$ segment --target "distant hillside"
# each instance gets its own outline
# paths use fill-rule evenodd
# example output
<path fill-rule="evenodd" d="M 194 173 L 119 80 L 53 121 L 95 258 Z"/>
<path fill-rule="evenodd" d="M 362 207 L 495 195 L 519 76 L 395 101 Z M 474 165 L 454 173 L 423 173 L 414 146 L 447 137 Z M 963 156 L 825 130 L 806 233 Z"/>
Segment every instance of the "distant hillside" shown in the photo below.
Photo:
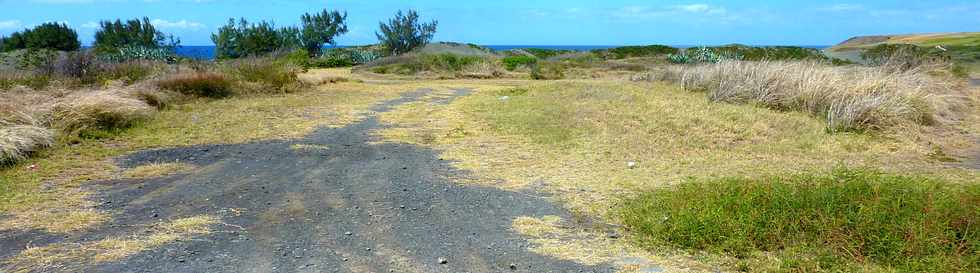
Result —
<path fill-rule="evenodd" d="M 831 51 L 841 51 L 856 50 L 868 48 L 881 44 L 912 44 L 931 47 L 939 45 L 946 46 L 980 46 L 980 32 L 963 32 L 959 33 L 936 33 L 922 34 L 888 35 L 860 36 L 851 38 L 829 49 Z"/>

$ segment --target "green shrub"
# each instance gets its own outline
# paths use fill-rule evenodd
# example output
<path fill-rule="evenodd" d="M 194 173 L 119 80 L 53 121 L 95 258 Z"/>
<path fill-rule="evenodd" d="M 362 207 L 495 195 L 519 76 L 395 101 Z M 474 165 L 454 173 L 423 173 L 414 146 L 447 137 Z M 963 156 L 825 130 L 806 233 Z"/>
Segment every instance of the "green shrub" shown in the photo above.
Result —
<path fill-rule="evenodd" d="M 951 63 L 951 57 L 947 53 L 941 50 L 933 48 L 927 48 L 909 44 L 882 44 L 873 47 L 861 53 L 861 58 L 870 65 L 875 66 L 885 66 L 896 69 L 900 71 L 906 71 L 927 65 L 946 65 Z"/>
<path fill-rule="evenodd" d="M 741 45 L 730 45 L 709 48 L 719 54 L 729 56 L 740 56 L 740 60 L 753 61 L 761 61 L 765 60 L 770 61 L 797 60 L 827 60 L 828 58 L 816 49 L 793 46 L 784 46 L 756 47 Z"/>
<path fill-rule="evenodd" d="M 852 271 L 868 264 L 890 268 L 902 272 L 966 272 L 980 267 L 980 215 L 980 185 L 956 185 L 930 178 L 887 175 L 871 171 L 840 168 L 828 175 L 802 175 L 785 178 L 745 179 L 734 178 L 705 182 L 689 182 L 670 188 L 658 189 L 628 201 L 621 211 L 624 223 L 639 236 L 639 241 L 650 246 L 668 244 L 690 249 L 716 251 L 743 258 L 747 267 L 766 266 L 766 262 L 753 260 L 758 251 L 774 252 L 783 263 L 772 268 L 747 268 L 752 271 L 830 272 Z"/>
<path fill-rule="evenodd" d="M 309 67 L 322 68 L 326 68 L 349 67 L 356 65 L 350 58 L 341 56 L 323 56 L 325 57 L 318 58 L 311 60 Z"/>
<path fill-rule="evenodd" d="M 156 85 L 162 89 L 178 92 L 185 95 L 189 95 L 201 97 L 220 98 L 229 96 L 233 93 L 231 80 L 221 74 L 209 72 L 196 72 L 192 73 L 174 75 L 156 82 Z"/>
<path fill-rule="evenodd" d="M 530 75 L 532 79 L 539 80 L 550 80 L 563 79 L 565 75 L 565 67 L 562 63 L 554 62 L 537 62 L 532 68 Z"/>
<path fill-rule="evenodd" d="M 535 48 L 527 48 L 523 49 L 520 49 L 531 54 L 540 59 L 546 59 L 564 54 L 570 53 L 574 53 L 576 51 L 568 50 L 545 49 Z"/>
<path fill-rule="evenodd" d="M 521 66 L 530 66 L 536 63 L 537 59 L 533 57 L 529 56 L 520 55 L 518 56 L 511 56 L 501 59 L 504 65 L 505 69 L 512 71 L 516 69 Z"/>
<path fill-rule="evenodd" d="M 37 50 L 41 49 L 50 50 L 69 51 L 78 50 L 81 45 L 76 32 L 65 24 L 61 23 L 47 22 L 30 29 L 26 29 L 22 32 L 16 32 L 7 37 L 0 39 L 0 51 L 5 52 L 20 49 L 28 49 Z"/>
<path fill-rule="evenodd" d="M 465 67 L 478 62 L 483 61 L 483 57 L 459 55 L 448 53 L 444 53 L 442 54 L 422 54 L 418 56 L 416 66 L 416 71 L 448 71 L 455 72 L 462 71 Z"/>
<path fill-rule="evenodd" d="M 127 61 L 129 62 L 103 64 L 100 68 L 98 79 L 102 81 L 113 80 L 120 80 L 127 84 L 132 84 L 148 78 L 156 73 L 157 69 L 153 62 L 135 61 Z"/>
<path fill-rule="evenodd" d="M 646 46 L 628 46 L 620 47 L 604 50 L 598 50 L 599 53 L 606 53 L 611 58 L 616 59 L 620 59 L 632 57 L 645 57 L 658 56 L 670 54 L 677 54 L 680 50 L 673 47 L 662 45 L 650 45 Z"/>

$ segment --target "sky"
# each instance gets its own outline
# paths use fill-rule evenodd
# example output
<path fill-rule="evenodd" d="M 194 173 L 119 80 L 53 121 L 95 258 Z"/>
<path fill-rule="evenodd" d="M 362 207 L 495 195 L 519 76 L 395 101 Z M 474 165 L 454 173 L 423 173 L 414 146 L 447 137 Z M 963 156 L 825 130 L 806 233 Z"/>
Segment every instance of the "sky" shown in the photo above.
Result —
<path fill-rule="evenodd" d="M 211 45 L 210 34 L 232 17 L 272 21 L 279 26 L 296 25 L 301 14 L 325 9 L 347 11 L 350 32 L 338 38 L 338 45 L 374 44 L 379 21 L 388 19 L 398 10 L 416 9 L 424 20 L 438 20 L 439 28 L 434 40 L 464 42 L 486 45 L 633 45 L 656 44 L 683 45 L 713 45 L 733 43 L 756 45 L 832 45 L 857 35 L 980 31 L 980 1 L 955 1 L 945 0 L 923 1 L 790 1 L 768 0 L 706 1 L 564 0 L 506 0 L 484 1 L 391 0 L 283 1 L 209 0 L 0 0 L 0 36 L 45 22 L 64 22 L 76 29 L 83 44 L 91 44 L 98 21 L 148 17 L 159 30 L 180 37 L 183 45 Z"/>

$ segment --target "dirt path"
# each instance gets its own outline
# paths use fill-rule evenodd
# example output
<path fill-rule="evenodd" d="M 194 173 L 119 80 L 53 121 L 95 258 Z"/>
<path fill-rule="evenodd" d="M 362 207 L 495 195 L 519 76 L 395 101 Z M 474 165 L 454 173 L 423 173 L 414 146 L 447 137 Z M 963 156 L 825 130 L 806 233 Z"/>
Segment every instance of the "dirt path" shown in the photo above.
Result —
<path fill-rule="evenodd" d="M 155 162 L 183 162 L 199 166 L 194 173 L 140 181 L 106 181 L 96 187 L 103 204 L 100 208 L 114 213 L 113 220 L 97 230 L 64 238 L 30 232 L 0 239 L 0 243 L 13 247 L 0 250 L 23 249 L 28 240 L 73 243 L 131 234 L 154 222 L 200 215 L 219 216 L 223 224 L 214 225 L 211 233 L 140 252 L 117 261 L 97 264 L 79 263 L 58 267 L 65 271 L 134 272 L 614 272 L 611 265 L 588 266 L 539 255 L 528 251 L 528 242 L 509 229 L 516 217 L 555 215 L 571 219 L 566 211 L 534 194 L 455 184 L 446 178 L 466 174 L 452 168 L 433 151 L 411 145 L 397 144 L 372 144 L 371 131 L 382 127 L 375 116 L 343 128 L 320 130 L 302 140 L 261 142 L 236 145 L 214 145 L 140 152 L 119 161 L 125 167 Z M 377 112 L 384 112 L 399 104 L 418 99 L 429 91 L 421 90 L 372 108 Z M 456 95 L 465 95 L 468 91 L 458 90 Z"/>

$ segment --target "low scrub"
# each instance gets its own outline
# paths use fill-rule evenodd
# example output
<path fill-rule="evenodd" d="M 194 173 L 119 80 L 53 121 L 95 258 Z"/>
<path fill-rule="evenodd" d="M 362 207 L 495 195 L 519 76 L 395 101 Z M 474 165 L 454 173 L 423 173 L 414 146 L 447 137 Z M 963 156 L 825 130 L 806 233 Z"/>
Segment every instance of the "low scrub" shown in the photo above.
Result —
<path fill-rule="evenodd" d="M 0 123 L 0 165 L 4 165 L 25 159 L 28 155 L 41 149 L 49 146 L 54 143 L 54 133 L 48 129 L 34 126 L 22 125 L 4 126 Z"/>
<path fill-rule="evenodd" d="M 537 58 L 529 56 L 523 55 L 518 55 L 514 56 L 509 56 L 501 59 L 502 63 L 504 64 L 504 68 L 509 71 L 513 71 L 520 67 L 530 67 L 537 62 Z"/>
<path fill-rule="evenodd" d="M 142 100 L 124 97 L 114 92 L 104 91 L 98 92 L 77 94 L 70 98 L 54 106 L 52 111 L 53 125 L 70 137 L 77 136 L 96 136 L 102 132 L 130 127 L 137 122 L 151 117 L 155 109 Z"/>
<path fill-rule="evenodd" d="M 679 49 L 673 47 L 662 45 L 649 45 L 647 46 L 627 46 L 595 51 L 598 53 L 612 59 L 621 59 L 635 57 L 649 57 L 660 56 L 670 54 L 675 54 L 679 53 Z"/>
<path fill-rule="evenodd" d="M 734 178 L 703 182 L 689 182 L 670 188 L 659 189 L 628 201 L 621 211 L 623 221 L 641 242 L 649 246 L 668 244 L 690 249 L 725 253 L 740 259 L 739 270 L 767 272 L 848 272 L 866 270 L 888 272 L 967 272 L 980 267 L 980 215 L 980 185 L 955 185 L 929 178 L 887 175 L 865 170 L 854 170 L 840 168 L 827 175 L 803 175 L 786 178 L 746 179 Z"/>
<path fill-rule="evenodd" d="M 531 70 L 530 77 L 536 80 L 553 80 L 562 79 L 565 77 L 565 73 L 567 69 L 564 63 L 557 62 L 539 62 L 533 66 Z"/>
<path fill-rule="evenodd" d="M 739 103 L 756 103 L 776 109 L 802 111 L 827 119 L 829 131 L 839 131 L 881 129 L 903 124 L 933 124 L 957 120 L 957 110 L 963 106 L 962 97 L 954 96 L 948 84 L 917 70 L 896 72 L 885 68 L 851 67 L 834 66 L 818 62 L 758 62 L 724 61 L 719 63 L 687 67 L 669 67 L 664 73 L 648 78 L 678 82 L 687 89 L 706 92 L 712 101 Z"/>
<path fill-rule="evenodd" d="M 233 94 L 233 82 L 224 75 L 211 72 L 194 72 L 174 75 L 157 81 L 156 84 L 161 89 L 178 92 L 182 94 L 201 97 L 218 98 L 226 97 Z M 158 101 L 155 97 L 149 101 Z"/>
<path fill-rule="evenodd" d="M 385 74 L 400 74 L 405 75 L 428 74 L 433 74 L 442 77 L 471 78 L 493 78 L 498 77 L 502 74 L 499 70 L 499 65 L 496 60 L 490 57 L 463 55 L 448 53 L 443 53 L 439 54 L 407 54 L 380 59 L 368 65 L 368 69 L 374 73 Z"/>

